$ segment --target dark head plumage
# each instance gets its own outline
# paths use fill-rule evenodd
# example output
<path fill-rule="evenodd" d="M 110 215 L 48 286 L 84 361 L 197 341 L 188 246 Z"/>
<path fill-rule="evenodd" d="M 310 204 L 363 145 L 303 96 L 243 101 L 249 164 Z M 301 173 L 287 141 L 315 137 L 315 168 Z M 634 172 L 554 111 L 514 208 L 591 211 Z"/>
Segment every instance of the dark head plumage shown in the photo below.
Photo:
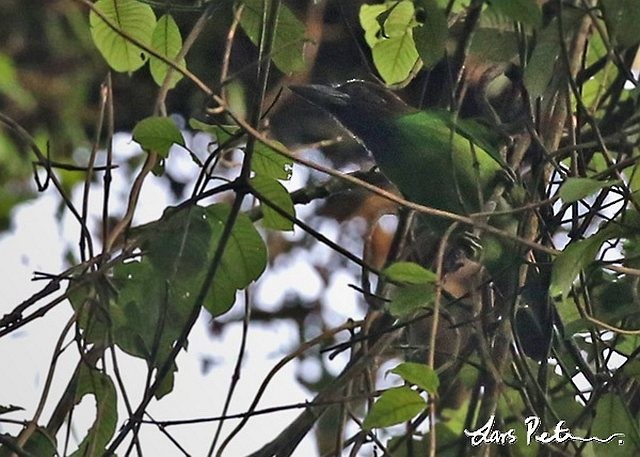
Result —
<path fill-rule="evenodd" d="M 359 141 L 364 145 L 368 147 L 383 140 L 385 136 L 391 134 L 388 130 L 395 119 L 403 115 L 418 111 L 408 105 L 395 94 L 382 85 L 362 80 L 351 80 L 346 82 L 332 85 L 312 85 L 290 86 L 290 90 L 305 100 L 327 112 Z"/>
<path fill-rule="evenodd" d="M 413 111 L 406 103 L 390 90 L 379 84 L 362 80 L 350 80 L 343 83 L 331 85 L 310 85 L 290 86 L 289 88 L 295 93 L 311 103 L 326 110 L 344 115 L 351 113 L 361 114 L 371 110 L 376 110 L 382 115 L 393 117 Z"/>

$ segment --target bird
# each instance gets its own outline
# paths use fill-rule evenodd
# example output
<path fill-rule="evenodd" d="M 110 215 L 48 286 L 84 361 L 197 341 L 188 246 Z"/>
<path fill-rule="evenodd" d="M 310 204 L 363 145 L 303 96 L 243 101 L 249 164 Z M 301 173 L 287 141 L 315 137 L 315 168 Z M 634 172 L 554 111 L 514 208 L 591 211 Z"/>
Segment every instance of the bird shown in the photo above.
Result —
<path fill-rule="evenodd" d="M 500 137 L 478 122 L 466 119 L 454 119 L 449 112 L 441 110 L 420 110 L 407 104 L 393 92 L 380 84 L 356 79 L 333 85 L 321 85 L 317 84 L 290 86 L 291 91 L 308 102 L 326 112 L 372 155 L 382 174 L 397 187 L 406 199 L 418 204 L 464 216 L 487 211 L 491 203 L 494 188 L 505 181 L 507 167 L 499 152 Z M 485 233 L 483 241 L 483 264 L 495 271 L 506 268 L 504 241 Z M 422 230 L 428 233 L 432 239 L 439 240 L 452 222 L 447 219 L 430 215 L 418 217 Z M 490 223 L 500 228 L 508 227 L 515 232 L 515 218 L 500 216 L 491 218 Z M 510 204 L 500 195 L 494 202 L 493 208 L 508 209 Z"/>
<path fill-rule="evenodd" d="M 455 119 L 450 112 L 442 110 L 421 110 L 409 105 L 382 84 L 355 79 L 331 85 L 317 84 L 290 86 L 291 91 L 311 104 L 326 112 L 372 155 L 382 174 L 397 187 L 408 200 L 418 204 L 461 215 L 485 212 L 491 207 L 503 214 L 489 217 L 488 223 L 512 234 L 517 234 L 520 228 L 518 219 L 510 213 L 511 203 L 507 200 L 523 188 L 513 188 L 513 174 L 500 154 L 501 135 L 472 119 Z M 531 290 L 544 290 L 549 278 L 532 268 L 528 269 L 526 285 L 521 291 L 516 290 L 518 268 L 523 262 L 524 250 L 512 241 L 491 233 L 485 233 L 480 236 L 480 256 L 469 264 L 466 253 L 456 247 L 445 261 L 442 287 L 456 300 L 470 293 L 471 283 L 479 284 L 464 271 L 476 271 L 479 264 L 483 271 L 487 271 L 497 293 L 505 301 L 514 300 L 516 295 L 521 295 L 526 308 L 517 310 L 515 322 L 516 331 L 525 344 L 522 350 L 534 360 L 544 360 L 549 348 L 551 329 L 548 304 L 544 294 L 531 294 Z M 417 220 L 423 231 L 438 243 L 452 221 L 431 215 L 421 215 Z M 503 194 L 495 191 L 506 184 L 507 191 Z M 470 238 L 462 236 L 463 243 Z"/>

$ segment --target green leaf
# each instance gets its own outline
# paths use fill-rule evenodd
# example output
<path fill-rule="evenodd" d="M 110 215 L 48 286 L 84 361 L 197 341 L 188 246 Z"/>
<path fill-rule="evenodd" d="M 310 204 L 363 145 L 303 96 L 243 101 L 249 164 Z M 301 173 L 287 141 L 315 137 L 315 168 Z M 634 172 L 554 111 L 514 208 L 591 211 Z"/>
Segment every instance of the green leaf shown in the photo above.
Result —
<path fill-rule="evenodd" d="M 380 31 L 380 37 L 386 38 L 388 36 L 385 29 L 385 22 L 391 13 L 395 8 L 399 6 L 400 2 L 398 1 L 393 3 L 389 2 L 386 2 L 386 7 L 384 11 L 378 15 L 375 19 L 377 23 L 378 27 Z"/>
<path fill-rule="evenodd" d="M 36 426 L 34 432 L 22 447 L 28 456 L 37 457 L 56 457 L 59 455 L 56 451 L 57 444 L 56 443 L 55 437 L 51 436 L 45 427 L 40 426 Z M 0 457 L 12 457 L 16 455 L 6 446 L 0 446 Z M 16 439 L 5 434 L 4 438 L 13 443 L 16 444 Z"/>
<path fill-rule="evenodd" d="M 114 342 L 126 353 L 146 360 L 150 366 L 160 366 L 181 328 L 186 322 L 188 311 L 185 306 L 175 306 L 182 303 L 178 300 L 172 300 L 165 284 L 166 272 L 158 270 L 146 257 L 141 260 L 129 262 L 117 265 L 114 271 L 113 285 L 118 291 L 117 298 L 111 303 L 110 314 L 113 328 L 112 333 Z"/>
<path fill-rule="evenodd" d="M 637 451 L 640 447 L 640 441 L 633 423 L 637 419 L 630 415 L 627 410 L 620 395 L 608 393 L 601 396 L 596 407 L 596 415 L 593 421 L 589 436 L 594 436 L 602 439 L 606 439 L 613 436 L 612 442 L 604 443 L 594 443 L 594 455 L 598 456 L 617 457 L 624 457 L 635 454 L 633 448 Z M 619 444 L 619 440 L 624 442 L 623 446 Z"/>
<path fill-rule="evenodd" d="M 576 333 L 582 331 L 586 328 L 589 328 L 592 324 L 585 319 L 583 319 L 581 314 L 574 301 L 564 298 L 555 304 L 556 309 L 561 322 L 563 323 L 565 336 L 568 339 Z"/>
<path fill-rule="evenodd" d="M 603 230 L 597 234 L 587 239 L 577 241 L 568 245 L 553 262 L 550 291 L 553 296 L 562 295 L 563 298 L 567 296 L 571 289 L 573 282 L 580 272 L 590 264 L 594 259 L 606 237 Z"/>
<path fill-rule="evenodd" d="M 416 26 L 413 30 L 413 37 L 416 49 L 425 66 L 430 67 L 439 61 L 444 54 L 446 42 L 448 35 L 448 25 L 444 10 L 440 8 L 435 0 L 415 0 L 416 18 L 423 24 Z"/>
<path fill-rule="evenodd" d="M 77 374 L 76 389 L 74 403 L 78 405 L 85 395 L 93 395 L 96 403 L 96 415 L 93 423 L 87 434 L 72 457 L 77 457 L 89 455 L 103 455 L 106 446 L 113 436 L 117 422 L 117 397 L 115 387 L 110 377 L 83 363 Z"/>
<path fill-rule="evenodd" d="M 185 210 L 167 211 L 159 223 L 144 230 L 146 252 L 163 276 L 171 280 L 178 297 L 192 304 L 198 292 L 206 270 L 215 253 L 229 215 L 230 207 L 226 204 L 215 204 L 205 208 L 195 207 Z M 215 316 L 227 311 L 235 300 L 235 294 L 260 276 L 266 267 L 266 250 L 264 242 L 248 217 L 242 214 L 237 217 L 210 291 L 204 305 Z"/>
<path fill-rule="evenodd" d="M 233 112 L 238 118 L 247 119 L 249 115 L 248 112 L 249 107 L 247 106 L 251 101 L 249 96 L 247 93 L 247 86 L 239 79 L 234 79 L 225 84 L 225 99 L 227 106 L 231 112 Z"/>
<path fill-rule="evenodd" d="M 543 38 L 536 46 L 524 72 L 523 80 L 532 100 L 542 95 L 550 82 L 555 70 L 555 63 L 559 58 L 561 49 L 557 41 L 545 39 Z M 546 33 L 556 33 L 547 27 L 541 32 L 541 36 L 546 37 Z"/>
<path fill-rule="evenodd" d="M 165 171 L 165 161 L 163 160 L 158 160 L 155 164 L 151 171 L 152 172 L 154 176 L 159 177 L 163 176 Z"/>
<path fill-rule="evenodd" d="M 96 46 L 111 68 L 119 72 L 132 72 L 141 67 L 148 59 L 146 52 L 133 44 L 114 30 L 96 14 L 92 10 L 90 17 L 91 36 Z M 150 45 L 152 34 L 156 24 L 156 17 L 150 6 L 135 0 L 99 0 L 94 3 L 95 8 L 100 10 L 112 24 L 127 35 L 146 45 Z"/>
<path fill-rule="evenodd" d="M 404 362 L 392 369 L 391 372 L 400 376 L 407 382 L 415 385 L 433 395 L 437 390 L 439 385 L 439 379 L 437 374 L 432 368 L 425 364 L 410 362 Z"/>
<path fill-rule="evenodd" d="M 471 41 L 469 53 L 477 57 L 482 60 L 487 60 L 498 63 L 508 62 L 517 57 L 519 52 L 520 32 L 516 32 L 516 25 L 513 20 L 505 16 L 493 8 L 489 7 L 484 10 L 479 20 L 478 26 L 471 37 Z M 493 84 L 500 84 L 502 79 L 507 77 L 502 75 L 489 85 L 488 91 Z M 533 39 L 530 33 L 523 29 L 525 40 Z"/>
<path fill-rule="evenodd" d="M 172 392 L 174 385 L 175 376 L 173 375 L 179 370 L 174 362 L 169 369 L 166 374 L 163 380 L 159 384 L 158 388 L 155 394 L 156 398 L 160 399 L 165 395 Z"/>
<path fill-rule="evenodd" d="M 600 2 L 609 34 L 615 45 L 626 47 L 634 45 L 640 41 L 640 37 L 637 26 L 640 21 L 640 0 L 602 0 Z"/>
<path fill-rule="evenodd" d="M 564 325 L 564 336 L 567 340 L 579 333 L 587 331 L 594 327 L 592 322 L 585 318 L 581 318 L 573 320 L 565 320 L 565 315 L 559 313 L 561 317 L 562 322 L 569 322 Z M 576 305 L 569 300 L 564 300 L 567 304 L 572 306 L 578 315 L 579 315 Z"/>
<path fill-rule="evenodd" d="M 486 27 L 479 27 L 473 35 L 469 52 L 480 59 L 495 62 L 507 62 L 517 55 L 518 51 L 518 34 L 511 30 L 504 30 Z"/>
<path fill-rule="evenodd" d="M 394 317 L 401 318 L 411 315 L 417 311 L 433 306 L 435 291 L 433 284 L 415 284 L 398 288 L 395 292 L 392 301 L 387 305 L 387 309 Z"/>
<path fill-rule="evenodd" d="M 304 70 L 306 66 L 304 59 L 305 27 L 285 4 L 280 4 L 275 35 L 271 57 L 275 65 L 284 73 L 290 73 Z M 244 7 L 240 22 L 241 27 L 256 47 L 259 45 L 263 16 L 263 0 L 242 0 Z"/>
<path fill-rule="evenodd" d="M 595 113 L 599 109 L 603 109 L 602 102 L 618 75 L 616 64 L 610 59 L 606 59 L 606 63 L 604 67 L 582 84 L 582 102 L 589 111 Z M 600 34 L 594 34 L 589 40 L 585 67 L 589 67 L 606 56 L 608 51 L 603 38 Z M 609 167 L 602 153 L 593 154 L 593 156 L 589 162 L 589 171 L 593 170 L 596 173 L 601 172 Z M 595 164 L 594 158 L 598 161 Z"/>
<path fill-rule="evenodd" d="M 495 9 L 500 13 L 513 20 L 535 28 L 541 25 L 542 19 L 542 13 L 540 8 L 535 0 L 491 0 L 490 7 Z"/>
<path fill-rule="evenodd" d="M 623 365 L 623 369 L 625 376 L 631 377 L 636 379 L 640 379 L 640 360 L 629 360 Z"/>
<path fill-rule="evenodd" d="M 152 228 L 145 231 L 142 245 L 146 255 L 156 269 L 163 272 L 163 277 L 170 278 L 180 276 L 191 277 L 201 272 L 206 266 L 212 229 L 206 219 L 205 210 L 200 207 L 194 207 L 183 210 L 167 209 L 158 223 L 154 223 Z"/>
<path fill-rule="evenodd" d="M 174 344 L 188 321 L 195 297 L 196 282 L 190 278 L 169 278 L 167 272 L 154 266 L 146 257 L 139 261 L 135 261 L 117 265 L 114 272 L 113 285 L 118 291 L 117 300 L 113 300 L 110 309 L 112 328 L 112 339 L 119 348 L 130 355 L 144 359 L 150 367 L 159 368 L 164 364 Z M 177 367 L 173 365 L 166 374 L 159 390 L 155 394 L 157 399 L 170 392 Z"/>
<path fill-rule="evenodd" d="M 55 437 L 51 435 L 45 427 L 38 426 L 32 436 L 24 446 L 24 449 L 32 455 L 40 457 L 55 456 L 59 455 L 56 451 L 56 445 L 57 443 Z"/>
<path fill-rule="evenodd" d="M 151 47 L 161 55 L 174 62 L 182 47 L 182 39 L 179 28 L 171 15 L 165 13 L 158 21 L 152 35 L 151 43 Z M 171 67 L 156 57 L 150 55 L 150 71 L 155 82 L 161 87 L 168 72 Z M 168 88 L 173 88 L 183 78 L 183 74 L 173 70 Z M 177 63 L 180 67 L 186 68 L 186 62 L 184 58 Z"/>
<path fill-rule="evenodd" d="M 411 419 L 423 411 L 426 406 L 425 400 L 415 391 L 407 387 L 399 387 L 386 390 L 376 401 L 364 420 L 363 425 L 366 430 L 391 426 L 405 422 Z"/>
<path fill-rule="evenodd" d="M 604 174 L 609 167 L 607 160 L 604 156 L 604 154 L 595 152 L 589 161 L 588 165 L 587 172 L 592 175 L 600 174 Z M 588 81 L 591 82 L 592 80 Z"/>
<path fill-rule="evenodd" d="M 148 117 L 137 123 L 133 130 L 133 139 L 140 144 L 143 149 L 155 152 L 162 157 L 168 157 L 170 147 L 174 144 L 185 146 L 185 141 L 180 131 L 172 120 L 167 117 Z"/>
<path fill-rule="evenodd" d="M 72 307 L 77 314 L 77 320 L 78 324 L 83 331 L 83 336 L 87 342 L 98 344 L 103 344 L 107 342 L 110 325 L 110 316 L 108 308 L 108 303 L 111 297 L 109 293 L 109 282 L 103 277 L 98 276 L 94 277 L 90 277 L 81 283 L 71 282 L 68 288 L 69 300 Z M 100 295 L 97 291 L 101 291 Z"/>
<path fill-rule="evenodd" d="M 637 313 L 636 292 L 635 280 L 630 280 L 629 276 L 620 277 L 615 274 L 607 274 L 605 271 L 597 270 L 590 275 L 588 284 L 590 296 L 591 308 L 595 316 L 602 320 L 613 322 L 630 318 Z"/>
<path fill-rule="evenodd" d="M 640 336 L 634 335 L 620 335 L 618 338 L 618 342 L 615 347 L 616 352 L 623 354 L 625 356 L 629 356 L 634 353 L 640 346 Z M 637 377 L 638 375 L 632 371 L 632 372 L 627 375 Z"/>
<path fill-rule="evenodd" d="M 559 189 L 559 195 L 565 203 L 572 203 L 587 197 L 604 188 L 619 184 L 620 184 L 620 180 L 610 181 L 601 181 L 589 178 L 567 178 Z"/>
<path fill-rule="evenodd" d="M 215 316 L 227 312 L 235 300 L 235 292 L 246 287 L 260 276 L 266 267 L 267 259 L 267 251 L 263 240 L 250 219 L 245 214 L 240 214 L 237 218 L 210 291 L 204 306 Z M 206 208 L 207 219 L 213 231 L 209 252 L 213 253 L 218 244 L 220 236 L 228 218 L 230 210 L 229 206 L 225 204 L 215 204 Z"/>
<path fill-rule="evenodd" d="M 380 41 L 379 35 L 381 31 L 378 19 L 381 15 L 387 11 L 388 7 L 386 4 L 376 4 L 370 5 L 365 3 L 360 7 L 359 14 L 359 18 L 360 24 L 365 33 L 364 35 L 365 41 L 370 48 L 373 48 L 376 43 Z"/>
<path fill-rule="evenodd" d="M 254 148 L 252 159 L 252 170 L 258 175 L 280 180 L 288 180 L 292 177 L 293 161 L 287 157 L 277 152 L 260 142 L 256 142 Z"/>
<path fill-rule="evenodd" d="M 432 284 L 437 282 L 437 275 L 431 271 L 424 268 L 416 263 L 410 262 L 396 262 L 385 269 L 383 273 L 389 279 L 393 281 L 409 284 Z"/>
<path fill-rule="evenodd" d="M 295 215 L 294 206 L 290 195 L 286 189 L 277 180 L 259 175 L 255 175 L 250 181 L 251 187 L 255 189 L 259 195 L 260 200 L 264 199 L 283 210 L 292 217 Z M 263 226 L 270 229 L 278 230 L 293 231 L 293 224 L 292 220 L 285 218 L 265 202 L 261 201 L 261 206 L 263 214 Z"/>
<path fill-rule="evenodd" d="M 533 100 L 543 95 L 552 78 L 557 71 L 556 63 L 560 57 L 561 47 L 562 41 L 559 32 L 558 18 L 553 18 L 550 23 L 537 33 L 538 40 L 527 65 L 524 71 L 523 80 L 531 98 Z M 564 32 L 564 37 L 571 37 L 580 25 L 585 12 L 581 9 L 576 8 L 574 9 L 565 8 L 562 12 L 562 17 Z M 563 45 L 569 46 L 568 42 Z"/>
<path fill-rule="evenodd" d="M 387 84 L 395 84 L 406 80 L 410 75 L 416 63 L 418 56 L 413 40 L 408 36 L 398 39 L 389 39 L 379 42 L 372 50 L 374 63 L 380 75 Z"/>
<path fill-rule="evenodd" d="M 576 401 L 576 397 L 572 388 L 568 387 L 567 380 L 570 376 L 566 372 L 561 375 L 548 373 L 547 377 L 550 376 L 549 385 L 558 386 L 558 387 L 562 386 L 562 390 L 558 391 L 554 396 L 552 406 L 557 413 L 557 417 L 561 418 L 569 423 L 580 423 L 582 418 L 584 417 L 584 405 Z M 551 388 L 556 390 L 556 386 Z M 540 455 L 536 453 L 534 456 Z"/>
<path fill-rule="evenodd" d="M 384 29 L 385 34 L 372 48 L 372 55 L 375 66 L 381 76 L 387 84 L 394 84 L 406 80 L 414 69 L 419 57 L 412 34 L 415 24 L 413 3 L 409 1 L 401 1 L 393 8 L 385 22 Z"/>

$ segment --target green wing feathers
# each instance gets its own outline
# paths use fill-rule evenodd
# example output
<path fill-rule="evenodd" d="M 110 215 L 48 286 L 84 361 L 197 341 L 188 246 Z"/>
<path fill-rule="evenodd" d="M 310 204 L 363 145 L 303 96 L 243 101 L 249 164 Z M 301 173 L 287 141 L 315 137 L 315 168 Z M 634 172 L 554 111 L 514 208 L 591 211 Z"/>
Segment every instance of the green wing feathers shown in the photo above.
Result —
<path fill-rule="evenodd" d="M 489 147 L 488 143 L 480 145 L 486 137 L 479 141 L 470 137 L 474 128 L 479 132 L 479 124 L 470 124 L 466 121 L 458 121 L 455 129 L 451 128 L 450 114 L 442 112 L 427 112 L 421 111 L 398 117 L 394 123 L 400 133 L 390 145 L 395 151 L 372 151 L 381 170 L 401 191 L 409 199 L 417 203 L 460 214 L 467 214 L 482 211 L 481 202 L 489 199 L 497 174 L 504 168 L 498 159 L 499 155 L 495 150 L 490 152 L 482 146 Z M 462 124 L 466 130 L 457 129 Z"/>

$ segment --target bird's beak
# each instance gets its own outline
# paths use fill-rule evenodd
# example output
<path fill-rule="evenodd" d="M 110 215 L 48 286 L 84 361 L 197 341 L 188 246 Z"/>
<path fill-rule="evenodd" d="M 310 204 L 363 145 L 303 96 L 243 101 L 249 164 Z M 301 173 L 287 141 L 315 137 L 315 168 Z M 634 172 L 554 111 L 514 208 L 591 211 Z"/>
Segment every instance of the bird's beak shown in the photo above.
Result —
<path fill-rule="evenodd" d="M 345 106 L 349 104 L 349 95 L 334 87 L 323 85 L 293 85 L 288 87 L 292 92 L 318 107 L 326 109 L 333 107 Z"/>

